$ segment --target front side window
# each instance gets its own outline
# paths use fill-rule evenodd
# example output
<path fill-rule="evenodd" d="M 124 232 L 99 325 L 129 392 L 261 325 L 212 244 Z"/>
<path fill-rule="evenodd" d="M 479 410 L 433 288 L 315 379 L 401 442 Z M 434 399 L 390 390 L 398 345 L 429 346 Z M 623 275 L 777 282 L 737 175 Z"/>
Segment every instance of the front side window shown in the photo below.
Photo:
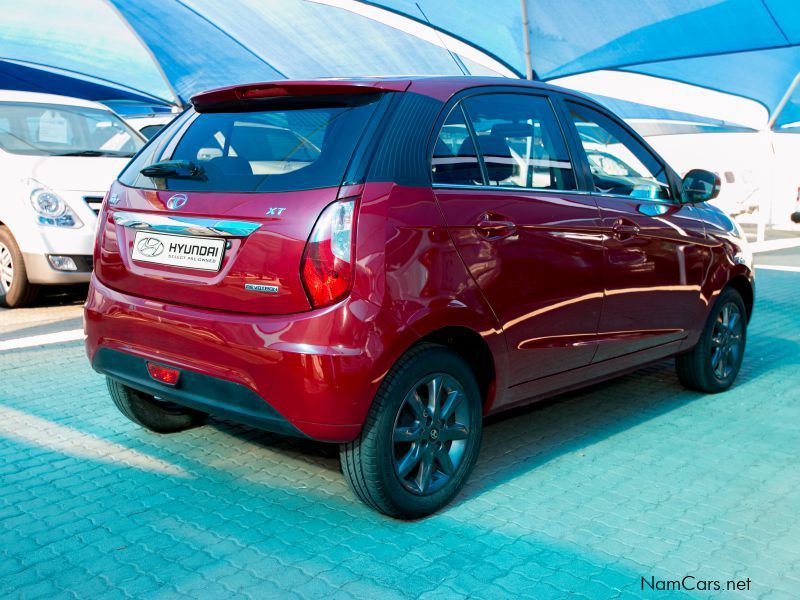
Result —
<path fill-rule="evenodd" d="M 667 200 L 671 198 L 670 190 L 665 167 L 635 138 L 619 124 L 601 113 L 588 107 L 568 102 L 569 111 L 577 130 L 589 164 L 594 191 L 601 194 L 616 195 L 656 200 Z"/>
<path fill-rule="evenodd" d="M 114 114 L 109 111 L 89 107 L 19 102 L 0 102 L 0 148 L 10 153 L 43 156 L 132 156 L 145 144 L 133 130 Z"/>

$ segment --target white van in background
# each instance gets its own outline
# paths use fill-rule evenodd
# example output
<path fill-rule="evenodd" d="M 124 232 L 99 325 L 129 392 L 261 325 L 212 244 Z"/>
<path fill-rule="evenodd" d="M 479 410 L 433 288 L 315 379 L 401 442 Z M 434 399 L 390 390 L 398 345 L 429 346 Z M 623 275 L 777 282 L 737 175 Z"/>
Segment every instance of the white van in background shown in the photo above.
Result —
<path fill-rule="evenodd" d="M 21 307 L 34 299 L 40 285 L 88 282 L 91 274 L 95 223 L 104 195 L 117 175 L 131 158 L 145 143 L 143 138 L 109 109 L 98 103 L 54 95 L 0 90 L 0 244 L 0 306 Z"/>

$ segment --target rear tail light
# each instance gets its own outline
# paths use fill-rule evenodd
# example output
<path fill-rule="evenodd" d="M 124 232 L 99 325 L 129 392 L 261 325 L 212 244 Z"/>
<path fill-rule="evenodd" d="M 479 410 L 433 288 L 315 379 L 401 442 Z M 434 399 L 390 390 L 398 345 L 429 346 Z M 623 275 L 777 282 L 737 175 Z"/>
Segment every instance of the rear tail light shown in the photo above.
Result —
<path fill-rule="evenodd" d="M 317 221 L 306 246 L 301 265 L 301 277 L 312 307 L 317 308 L 331 304 L 347 296 L 352 286 L 353 276 L 354 240 L 356 199 L 349 199 L 335 202 L 325 208 Z"/>
<path fill-rule="evenodd" d="M 178 382 L 180 374 L 180 370 L 148 362 L 147 365 L 147 370 L 152 378 L 157 381 L 174 387 Z"/>

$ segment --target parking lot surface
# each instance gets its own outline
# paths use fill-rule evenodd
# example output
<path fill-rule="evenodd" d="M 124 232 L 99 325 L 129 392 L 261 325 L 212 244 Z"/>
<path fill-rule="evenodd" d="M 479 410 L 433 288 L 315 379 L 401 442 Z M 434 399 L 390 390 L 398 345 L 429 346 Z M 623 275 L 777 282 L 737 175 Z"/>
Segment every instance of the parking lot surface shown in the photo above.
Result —
<path fill-rule="evenodd" d="M 55 296 L 30 309 L 0 312 L 0 593 L 2 597 L 268 598 L 508 598 L 738 597 L 800 598 L 800 272 L 764 269 L 757 276 L 757 302 L 739 382 L 731 391 L 711 397 L 681 389 L 670 361 L 515 414 L 487 425 L 481 456 L 470 482 L 452 505 L 435 516 L 407 524 L 371 512 L 349 492 L 340 473 L 336 447 L 283 438 L 218 420 L 196 430 L 167 436 L 150 433 L 127 421 L 111 404 L 103 379 L 89 368 L 80 338 L 80 298 Z M 668 592 L 651 590 L 643 579 L 651 583 L 680 581 L 698 589 Z M 719 581 L 724 591 L 703 591 L 700 581 Z M 728 580 L 747 588 L 724 592 Z"/>

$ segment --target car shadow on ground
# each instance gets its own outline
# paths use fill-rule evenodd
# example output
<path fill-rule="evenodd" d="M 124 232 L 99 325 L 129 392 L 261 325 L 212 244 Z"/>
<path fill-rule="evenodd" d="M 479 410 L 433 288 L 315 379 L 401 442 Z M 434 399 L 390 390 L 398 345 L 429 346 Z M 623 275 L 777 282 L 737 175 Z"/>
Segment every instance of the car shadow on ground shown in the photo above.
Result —
<path fill-rule="evenodd" d="M 482 449 L 474 472 L 459 501 L 465 501 L 520 474 L 534 469 L 563 454 L 585 447 L 694 401 L 703 395 L 685 390 L 677 383 L 672 360 L 637 371 L 626 376 L 489 417 L 485 421 Z M 340 472 L 337 445 L 285 437 L 256 430 L 212 418 L 208 424 L 220 431 L 277 453 L 285 453 L 293 458 L 317 465 L 333 472 Z"/>
<path fill-rule="evenodd" d="M 81 285 L 59 286 L 43 286 L 40 290 L 38 296 L 30 308 L 36 308 L 58 306 L 64 306 L 81 305 L 85 303 L 88 293 L 88 284 L 79 284 Z"/>
<path fill-rule="evenodd" d="M 674 360 L 670 359 L 624 376 L 488 417 L 485 421 L 482 448 L 474 472 L 456 502 L 462 503 L 519 476 L 532 471 L 566 454 L 577 452 L 648 421 L 707 397 L 708 395 L 684 389 L 676 378 Z M 208 424 L 220 431 L 261 447 L 325 469 L 331 472 L 340 473 L 337 445 L 287 437 L 268 433 L 213 418 Z M 746 359 L 736 385 L 744 385 L 769 373 L 772 364 L 759 358 L 754 350 Z M 800 343 L 790 339 L 760 337 L 757 345 L 767 344 L 774 350 L 780 346 L 782 355 L 795 358 L 800 364 Z"/>

